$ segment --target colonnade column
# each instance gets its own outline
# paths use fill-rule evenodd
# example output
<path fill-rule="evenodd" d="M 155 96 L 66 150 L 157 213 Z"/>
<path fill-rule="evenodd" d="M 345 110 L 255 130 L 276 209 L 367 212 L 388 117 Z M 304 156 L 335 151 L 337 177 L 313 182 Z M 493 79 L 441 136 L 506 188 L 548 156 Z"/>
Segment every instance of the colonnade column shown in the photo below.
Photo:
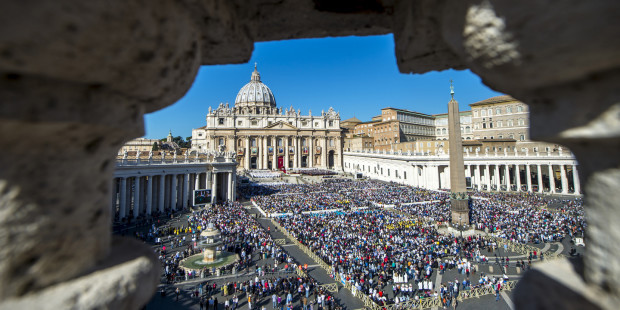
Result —
<path fill-rule="evenodd" d="M 485 183 L 487 187 L 487 189 L 485 190 L 489 191 L 491 190 L 491 186 L 490 169 L 490 165 L 488 164 L 486 164 L 485 177 Z"/>
<path fill-rule="evenodd" d="M 561 193 L 563 194 L 567 194 L 568 192 L 568 181 L 565 169 L 565 165 L 560 165 L 561 179 L 562 190 Z"/>
<path fill-rule="evenodd" d="M 553 166 L 554 165 L 550 164 L 548 166 L 549 179 L 550 193 L 555 193 L 555 179 Z"/>
<path fill-rule="evenodd" d="M 177 205 L 178 207 L 177 200 L 177 184 L 178 182 L 177 177 L 179 177 L 175 174 L 172 174 L 171 184 L 170 201 L 170 206 L 172 210 L 177 210 Z"/>
<path fill-rule="evenodd" d="M 527 190 L 528 192 L 532 192 L 531 175 L 531 168 L 529 162 L 526 166 L 526 176 Z"/>
<path fill-rule="evenodd" d="M 520 168 L 518 164 L 516 164 L 515 167 L 515 175 L 517 188 L 517 192 L 520 192 L 521 190 L 521 185 L 520 172 Z"/>
<path fill-rule="evenodd" d="M 538 192 L 541 193 L 542 193 L 543 189 L 541 166 L 540 164 L 537 164 L 537 174 L 538 188 Z"/>
<path fill-rule="evenodd" d="M 136 176 L 135 178 L 134 176 L 134 201 L 133 206 L 134 204 L 133 211 L 133 218 L 137 218 L 140 212 L 140 181 L 141 177 L 140 176 Z"/>
<path fill-rule="evenodd" d="M 573 174 L 574 192 L 576 194 L 580 194 L 580 182 L 577 170 L 577 166 L 575 165 L 573 165 Z"/>
<path fill-rule="evenodd" d="M 500 191 L 501 187 L 501 181 L 499 165 L 496 164 L 495 167 L 495 176 L 496 190 L 499 191 Z"/>
<path fill-rule="evenodd" d="M 507 163 L 505 166 L 505 173 L 506 187 L 507 185 L 506 191 L 511 191 L 511 182 L 509 169 L 509 165 Z"/>
<path fill-rule="evenodd" d="M 188 200 L 190 188 L 190 177 L 189 173 L 184 173 L 186 174 L 183 174 L 183 191 L 182 200 L 183 198 L 182 207 L 183 209 L 187 209 L 188 207 Z"/>
<path fill-rule="evenodd" d="M 149 217 L 152 213 L 152 203 L 153 199 L 152 194 L 153 180 L 153 176 L 151 175 L 148 176 L 147 184 L 146 211 L 146 215 L 149 215 Z"/>
<path fill-rule="evenodd" d="M 217 178 L 218 174 L 217 172 L 213 172 L 212 175 L 212 203 L 216 203 L 217 201 Z"/>
<path fill-rule="evenodd" d="M 159 202 L 158 200 L 159 206 L 159 211 L 163 213 L 164 209 L 165 193 L 165 188 L 166 190 L 165 183 L 165 175 L 160 175 L 159 198 Z"/>
<path fill-rule="evenodd" d="M 200 177 L 201 173 L 195 173 L 195 177 L 194 184 L 195 182 L 194 189 L 200 189 Z"/>
<path fill-rule="evenodd" d="M 477 190 L 481 190 L 481 180 L 480 165 L 475 165 L 474 168 L 475 183 L 478 187 Z"/>
<path fill-rule="evenodd" d="M 119 220 L 121 220 L 125 217 L 127 202 L 127 195 L 126 197 L 127 191 L 127 178 L 125 177 L 121 177 L 121 182 L 119 190 L 120 191 L 119 206 Z"/>

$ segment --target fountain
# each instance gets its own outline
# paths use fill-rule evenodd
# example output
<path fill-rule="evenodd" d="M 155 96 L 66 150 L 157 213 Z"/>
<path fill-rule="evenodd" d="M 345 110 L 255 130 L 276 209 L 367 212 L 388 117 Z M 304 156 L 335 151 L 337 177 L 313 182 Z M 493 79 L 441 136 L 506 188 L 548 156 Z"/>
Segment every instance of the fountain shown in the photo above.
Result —
<path fill-rule="evenodd" d="M 203 250 L 203 262 L 207 264 L 214 263 L 217 259 L 217 247 L 222 244 L 220 231 L 215 228 L 211 222 L 206 230 L 202 231 L 200 235 L 200 240 L 197 245 Z"/>
<path fill-rule="evenodd" d="M 218 251 L 217 248 L 223 244 L 221 233 L 211 222 L 205 230 L 201 232 L 200 237 L 197 243 L 197 247 L 203 250 L 203 253 L 190 256 L 180 262 L 180 267 L 191 270 L 197 270 L 209 267 L 221 268 L 236 263 L 239 259 L 237 254 L 224 251 Z"/>

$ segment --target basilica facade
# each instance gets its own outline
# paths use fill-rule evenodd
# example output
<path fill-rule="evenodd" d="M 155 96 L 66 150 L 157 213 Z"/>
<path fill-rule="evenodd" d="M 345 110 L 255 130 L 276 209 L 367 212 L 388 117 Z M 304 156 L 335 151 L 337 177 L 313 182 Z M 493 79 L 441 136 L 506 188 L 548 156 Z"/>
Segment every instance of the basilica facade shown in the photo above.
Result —
<path fill-rule="evenodd" d="M 293 107 L 287 108 L 277 107 L 275 97 L 270 89 L 261 80 L 260 75 L 255 65 L 250 82 L 243 86 L 237 94 L 234 106 L 221 103 L 215 110 L 210 107 L 206 119 L 206 126 L 192 130 L 192 143 L 191 150 L 201 153 L 211 150 L 235 151 L 239 168 L 252 169 L 285 170 L 299 168 L 322 168 L 342 170 L 342 137 L 340 125 L 340 115 L 331 108 L 327 112 L 323 111 L 314 117 L 311 111 L 306 115 L 302 115 L 300 110 L 295 111 Z"/>

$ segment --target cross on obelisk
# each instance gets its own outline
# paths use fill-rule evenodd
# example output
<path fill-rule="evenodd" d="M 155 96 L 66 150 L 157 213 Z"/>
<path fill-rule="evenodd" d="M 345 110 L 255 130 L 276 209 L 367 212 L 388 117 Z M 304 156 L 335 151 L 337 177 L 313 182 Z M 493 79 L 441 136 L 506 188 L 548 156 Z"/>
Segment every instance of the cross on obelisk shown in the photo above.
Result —
<path fill-rule="evenodd" d="M 450 196 L 452 219 L 452 224 L 462 226 L 469 225 L 469 197 L 466 190 L 465 179 L 462 140 L 460 128 L 460 116 L 458 103 L 454 98 L 454 89 L 452 81 L 450 79 L 450 90 L 451 98 L 448 104 L 449 140 L 449 153 L 450 160 L 449 164 L 450 172 Z"/>

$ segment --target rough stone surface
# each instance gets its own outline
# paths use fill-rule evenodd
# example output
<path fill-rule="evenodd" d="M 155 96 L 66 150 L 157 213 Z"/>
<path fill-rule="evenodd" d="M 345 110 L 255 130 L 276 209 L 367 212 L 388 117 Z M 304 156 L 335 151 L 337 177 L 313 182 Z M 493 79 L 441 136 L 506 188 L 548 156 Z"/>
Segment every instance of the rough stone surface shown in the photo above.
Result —
<path fill-rule="evenodd" d="M 149 300 L 156 289 L 159 282 L 158 261 L 150 248 L 135 240 L 127 238 L 115 238 L 113 241 L 111 254 L 106 258 L 104 263 L 91 272 L 78 278 L 35 292 L 22 298 L 7 299 L 0 303 L 0 309 L 48 309 L 52 310 L 63 309 L 139 309 Z"/>
<path fill-rule="evenodd" d="M 617 309 L 617 295 L 616 300 L 608 298 L 597 287 L 587 285 L 583 280 L 581 266 L 581 262 L 570 262 L 565 259 L 545 263 L 535 264 L 532 270 L 528 271 L 517 285 L 513 294 L 513 300 L 517 309 L 565 309 L 569 310 L 612 309 Z"/>
<path fill-rule="evenodd" d="M 106 270 L 122 269 L 132 265 L 123 278 L 106 277 L 80 282 L 83 294 L 77 295 L 76 277 L 86 274 L 110 252 L 110 182 L 116 150 L 127 140 L 142 135 L 142 115 L 172 104 L 190 88 L 200 64 L 242 63 L 250 58 L 254 42 L 297 38 L 394 33 L 397 62 L 402 73 L 469 67 L 489 86 L 531 104 L 531 137 L 566 145 L 576 154 L 585 190 L 588 216 L 588 254 L 584 262 L 587 287 L 574 290 L 585 299 L 615 300 L 620 294 L 619 210 L 620 164 L 620 97 L 618 89 L 620 61 L 620 1 L 530 1 L 526 3 L 511 0 L 365 0 L 359 1 L 337 0 L 198 0 L 56 1 L 5 1 L 0 4 L 0 147 L 0 299 L 2 308 L 95 308 L 136 309 L 146 302 L 155 266 L 146 262 L 121 264 Z M 524 308 L 568 308 L 586 301 L 566 298 L 566 283 L 549 278 L 564 269 L 550 268 L 549 273 L 533 272 L 527 277 L 553 291 L 527 299 Z M 142 277 L 148 290 L 139 289 Z M 136 258 L 138 249 L 127 249 Z M 590 288 L 599 293 L 595 297 L 588 293 Z"/>
<path fill-rule="evenodd" d="M 395 50 L 397 62 L 400 71 L 404 73 L 422 73 L 433 70 L 456 69 L 465 69 L 464 63 L 442 38 L 441 25 L 443 8 L 447 1 L 439 0 L 405 1 L 396 1 L 394 12 L 394 22 L 393 27 L 395 43 Z"/>

